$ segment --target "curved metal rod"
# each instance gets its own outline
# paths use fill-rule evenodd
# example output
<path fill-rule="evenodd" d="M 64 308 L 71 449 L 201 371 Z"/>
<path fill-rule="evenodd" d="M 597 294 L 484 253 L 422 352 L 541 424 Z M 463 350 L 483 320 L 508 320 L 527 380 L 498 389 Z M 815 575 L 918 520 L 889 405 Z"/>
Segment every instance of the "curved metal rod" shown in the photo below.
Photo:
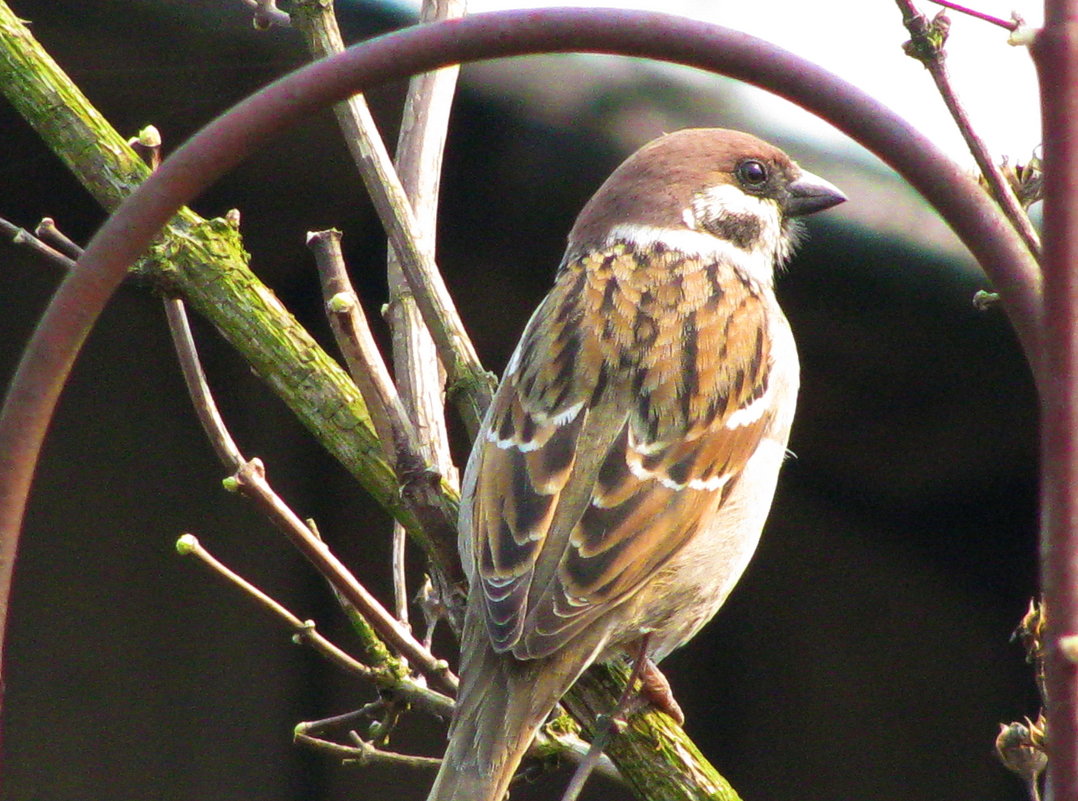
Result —
<path fill-rule="evenodd" d="M 62 387 L 85 336 L 126 271 L 175 212 L 266 141 L 317 110 L 383 83 L 455 63 L 547 52 L 588 52 L 626 55 L 678 63 L 735 77 L 790 99 L 828 121 L 889 163 L 939 210 L 986 270 L 1004 301 L 1029 360 L 1037 373 L 1041 316 L 1040 274 L 1031 256 L 982 190 L 935 146 L 889 109 L 838 77 L 761 39 L 714 25 L 663 14 L 609 9 L 545 9 L 489 13 L 406 29 L 357 45 L 338 55 L 303 67 L 250 97 L 202 129 L 170 157 L 115 212 L 90 243 L 78 265 L 58 289 L 23 355 L 0 417 L 0 627 L 6 622 L 12 568 L 28 491 L 43 437 Z"/>

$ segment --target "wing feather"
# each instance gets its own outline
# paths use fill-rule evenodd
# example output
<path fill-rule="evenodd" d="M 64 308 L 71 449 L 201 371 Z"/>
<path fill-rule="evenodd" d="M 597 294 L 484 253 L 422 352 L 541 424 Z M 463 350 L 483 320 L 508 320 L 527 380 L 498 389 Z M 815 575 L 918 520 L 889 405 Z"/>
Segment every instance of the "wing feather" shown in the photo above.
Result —
<path fill-rule="evenodd" d="M 564 264 L 553 290 L 531 319 L 498 393 L 468 469 L 475 472 L 469 533 L 476 578 L 483 583 L 488 629 L 495 648 L 525 659 L 547 655 L 564 646 L 581 628 L 628 598 L 714 516 L 771 422 L 767 317 L 773 313 L 761 290 L 729 266 L 660 250 L 642 254 L 620 244 Z"/>

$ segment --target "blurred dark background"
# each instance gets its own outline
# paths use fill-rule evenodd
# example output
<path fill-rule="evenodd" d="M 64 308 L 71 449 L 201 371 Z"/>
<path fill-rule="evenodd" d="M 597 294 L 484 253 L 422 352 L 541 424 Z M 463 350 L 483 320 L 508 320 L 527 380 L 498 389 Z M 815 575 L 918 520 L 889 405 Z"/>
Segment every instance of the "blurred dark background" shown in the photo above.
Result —
<path fill-rule="evenodd" d="M 465 69 L 446 156 L 438 259 L 486 363 L 499 372 L 531 310 L 549 285 L 574 214 L 625 153 L 661 132 L 689 125 L 733 125 L 769 137 L 850 194 L 850 203 L 812 222 L 808 241 L 779 288 L 800 344 L 804 386 L 789 461 L 760 551 L 722 613 L 693 643 L 664 664 L 699 746 L 748 800 L 1025 798 L 1023 787 L 996 763 L 991 748 L 999 722 L 1037 713 L 1030 669 L 1008 638 L 1035 590 L 1035 411 L 1030 379 L 1002 312 L 974 312 L 969 299 L 985 281 L 933 217 L 885 170 L 859 152 L 818 147 L 751 115 L 751 97 L 724 80 L 633 63 L 560 57 L 509 61 Z M 149 291 L 128 285 L 120 291 L 93 332 L 65 392 L 40 464 L 19 559 L 10 633 L 4 717 L 3 797 L 11 799 L 339 799 L 422 798 L 429 776 L 345 767 L 291 745 L 294 724 L 355 709 L 374 695 L 290 641 L 279 622 L 173 548 L 179 534 L 192 531 L 224 561 L 354 651 L 356 646 L 323 584 L 263 519 L 220 487 L 222 472 L 194 419 L 170 346 L 160 303 Z M 13 8 L 124 136 L 153 122 L 172 148 L 220 111 L 304 59 L 291 31 L 255 32 L 239 0 L 83 0 L 75 11 L 51 0 L 11 0 Z M 327 347 L 331 346 L 303 233 L 332 225 L 343 229 L 349 262 L 373 318 L 383 300 L 384 239 L 327 111 L 237 169 L 194 205 L 208 217 L 239 207 L 254 269 Z M 388 598 L 388 520 L 205 324 L 195 321 L 206 366 L 226 418 L 245 453 L 263 457 L 275 486 L 301 515 L 314 517 L 333 547 L 382 598 Z M 6 103 L 0 103 L 0 215 L 30 229 L 48 214 L 74 239 L 84 242 L 104 219 L 100 210 Z M 5 383 L 59 275 L 4 242 L 0 247 L 0 380 Z M 408 21 L 377 6 L 344 5 L 341 19 L 352 40 Z M 416 715 L 393 744 L 409 752 L 435 753 L 445 728 Z M 373 93 L 370 101 L 393 142 L 402 86 Z M 523 791 L 520 798 L 557 798 L 561 788 L 549 778 Z M 598 783 L 591 798 L 623 798 L 626 791 Z"/>

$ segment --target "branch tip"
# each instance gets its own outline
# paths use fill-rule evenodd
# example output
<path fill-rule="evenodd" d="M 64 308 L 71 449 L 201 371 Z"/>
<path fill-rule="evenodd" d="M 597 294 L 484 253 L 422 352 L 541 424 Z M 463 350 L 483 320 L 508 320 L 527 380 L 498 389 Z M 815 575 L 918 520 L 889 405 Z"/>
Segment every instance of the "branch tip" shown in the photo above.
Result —
<path fill-rule="evenodd" d="M 1021 26 L 1024 22 L 1016 13 L 1012 13 L 1012 19 L 1008 21 L 994 16 L 990 14 L 964 6 L 950 0 L 929 0 L 932 2 L 945 8 L 950 9 L 1013 32 Z"/>
<path fill-rule="evenodd" d="M 194 535 L 187 533 L 178 538 L 175 546 L 178 553 L 182 556 L 187 556 L 196 553 L 201 546 L 198 540 Z"/>
<path fill-rule="evenodd" d="M 354 292 L 343 291 L 335 294 L 327 301 L 327 307 L 330 312 L 334 314 L 345 314 L 353 311 L 357 303 L 357 299 Z"/>

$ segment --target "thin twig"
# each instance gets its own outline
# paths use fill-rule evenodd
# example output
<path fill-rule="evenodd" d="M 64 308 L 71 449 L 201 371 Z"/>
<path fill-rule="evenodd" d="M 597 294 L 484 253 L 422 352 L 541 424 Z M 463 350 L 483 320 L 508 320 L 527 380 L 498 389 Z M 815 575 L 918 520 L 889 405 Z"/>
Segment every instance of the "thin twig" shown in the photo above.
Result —
<path fill-rule="evenodd" d="M 438 203 L 444 147 L 459 68 L 454 66 L 416 76 L 410 80 L 396 151 L 395 166 L 415 216 L 417 245 L 433 261 L 435 257 Z M 445 376 L 433 341 L 430 337 L 402 269 L 398 252 L 391 247 L 387 267 L 391 300 L 386 313 L 393 335 L 394 363 L 400 382 L 402 398 L 424 436 L 432 463 L 456 481 L 445 423 L 443 392 Z M 426 23 L 462 17 L 466 9 L 466 0 L 424 0 L 420 21 Z"/>
<path fill-rule="evenodd" d="M 84 249 L 60 231 L 52 217 L 44 217 L 39 223 L 35 229 L 36 236 L 60 252 L 72 259 L 77 259 L 82 253 Z"/>
<path fill-rule="evenodd" d="M 216 572 L 240 588 L 274 614 L 285 621 L 298 636 L 301 641 L 309 643 L 313 648 L 332 662 L 347 671 L 367 679 L 373 678 L 374 672 L 371 668 L 359 662 L 323 636 L 317 630 L 313 621 L 300 619 L 271 597 L 223 564 L 205 549 L 194 535 L 184 534 L 176 543 L 177 551 L 182 555 L 193 555 Z"/>
<path fill-rule="evenodd" d="M 193 535 L 185 534 L 177 542 L 177 551 L 183 555 L 192 555 L 246 592 L 293 629 L 300 641 L 308 642 L 320 653 L 345 670 L 372 681 L 383 689 L 415 706 L 438 716 L 447 717 L 452 713 L 453 699 L 429 688 L 407 675 L 395 676 L 392 670 L 375 669 L 363 664 L 331 642 L 318 632 L 313 621 L 303 621 L 281 604 L 224 565 L 205 549 Z M 329 726 L 333 719 L 321 722 Z"/>
<path fill-rule="evenodd" d="M 391 331 L 394 368 L 403 403 L 419 432 L 422 451 L 427 460 L 455 487 L 459 487 L 459 476 L 453 463 L 446 424 L 444 394 L 446 375 L 434 343 L 403 272 L 396 249 L 390 246 L 386 263 L 390 299 L 384 314 Z M 434 263 L 438 204 L 444 147 L 459 68 L 454 66 L 415 76 L 409 82 L 395 156 L 395 168 L 415 216 L 417 245 Z M 394 587 L 398 616 L 406 621 L 408 593 L 405 568 L 406 534 L 404 527 L 394 521 L 392 542 Z M 423 0 L 420 18 L 423 23 L 462 17 L 466 10 L 466 0 Z"/>
<path fill-rule="evenodd" d="M 231 471 L 238 470 L 244 461 L 239 449 L 227 428 L 215 402 L 202 366 L 188 318 L 184 301 L 179 298 L 164 298 L 164 307 L 172 341 L 191 401 L 203 430 L 220 461 Z M 162 138 L 157 128 L 149 124 L 128 142 L 153 171 L 159 167 Z M 71 242 L 76 251 L 76 259 L 82 255 L 82 249 Z"/>
<path fill-rule="evenodd" d="M 354 732 L 350 733 L 354 746 L 348 746 L 314 737 L 297 730 L 293 737 L 295 742 L 323 752 L 327 752 L 342 759 L 347 764 L 353 764 L 360 767 L 376 764 L 390 765 L 396 768 L 414 769 L 431 772 L 437 769 L 442 760 L 434 758 L 406 755 L 382 750 L 358 737 Z"/>
<path fill-rule="evenodd" d="M 644 635 L 641 641 L 630 672 L 623 689 L 609 714 L 598 716 L 593 727 L 595 735 L 585 756 L 577 767 L 560 801 L 576 801 L 592 773 L 596 768 L 605 749 L 612 739 L 623 731 L 626 725 L 626 717 L 631 710 L 632 704 L 641 700 L 637 685 L 643 674 L 648 663 L 648 651 L 649 635 Z"/>
<path fill-rule="evenodd" d="M 332 582 L 327 580 L 327 585 L 348 618 L 354 633 L 359 637 L 368 663 L 376 667 L 383 668 L 399 673 L 407 670 L 406 661 L 392 654 L 369 621 L 355 608 Z M 322 541 L 321 534 L 314 519 L 308 517 L 304 521 L 313 536 Z"/>
<path fill-rule="evenodd" d="M 602 716 L 595 721 L 594 727 L 597 732 L 587 751 L 579 762 L 562 796 L 560 801 L 577 801 L 588 779 L 600 766 L 604 750 L 612 738 L 619 733 L 624 724 L 612 717 Z"/>
<path fill-rule="evenodd" d="M 230 470 L 236 471 L 245 461 L 238 447 L 224 423 L 209 387 L 195 344 L 184 302 L 176 298 L 168 298 L 163 302 L 174 347 L 192 403 L 204 432 L 219 459 Z"/>
<path fill-rule="evenodd" d="M 407 538 L 405 529 L 394 522 L 393 535 L 391 546 L 391 569 L 393 580 L 394 602 L 394 612 L 397 619 L 410 629 L 408 598 L 406 575 L 406 546 Z M 423 642 L 426 647 L 430 648 L 430 641 L 425 638 Z"/>
<path fill-rule="evenodd" d="M 456 680 L 444 660 L 437 660 L 386 612 L 384 608 L 329 550 L 323 541 L 274 492 L 265 478 L 265 471 L 260 459 L 244 460 L 216 409 L 186 324 L 174 328 L 185 379 L 201 420 L 219 456 L 226 465 L 235 469 L 235 488 L 251 499 L 346 599 L 371 624 L 381 637 L 394 646 L 401 655 L 445 689 L 455 693 Z M 181 307 L 179 314 L 181 324 L 187 323 Z"/>
<path fill-rule="evenodd" d="M 294 731 L 294 742 L 360 764 L 370 764 L 374 761 L 392 763 L 400 767 L 435 770 L 440 764 L 440 759 L 405 755 L 381 750 L 359 739 L 352 731 L 350 735 L 356 745 L 348 746 L 311 735 L 310 723 L 300 723 Z M 542 758 L 542 751 L 554 747 L 559 754 L 574 762 L 579 762 L 587 750 L 588 744 L 575 737 L 562 737 L 557 740 L 551 739 L 541 732 L 529 752 L 531 758 Z M 610 760 L 604 756 L 596 764 L 595 772 L 618 784 L 625 784 L 624 778 Z"/>
<path fill-rule="evenodd" d="M 24 228 L 17 226 L 4 218 L 0 218 L 0 234 L 9 240 L 14 244 L 26 247 L 47 261 L 57 266 L 66 272 L 70 272 L 75 266 L 75 261 L 32 234 Z"/>
<path fill-rule="evenodd" d="M 430 468 L 421 451 L 420 441 L 385 366 L 346 270 L 340 248 L 340 231 L 326 231 L 308 234 L 308 244 L 314 255 L 319 271 L 323 293 L 333 330 L 354 380 L 368 405 L 372 420 L 398 476 L 401 494 L 419 519 L 442 563 L 455 560 L 456 514 L 442 487 L 442 475 Z"/>
<path fill-rule="evenodd" d="M 338 229 L 308 232 L 306 243 L 313 255 L 318 269 L 325 307 L 335 339 L 351 375 L 364 398 L 387 459 L 396 468 L 398 447 L 419 449 L 416 435 L 374 338 L 358 297 L 348 276 L 340 244 L 342 234 Z"/>
<path fill-rule="evenodd" d="M 969 8 L 949 0 L 928 0 L 930 2 L 998 26 L 1010 31 L 1016 30 L 1022 24 L 1017 20 L 1004 20 L 984 12 Z"/>
<path fill-rule="evenodd" d="M 328 730 L 347 727 L 351 728 L 357 723 L 365 719 L 372 719 L 374 715 L 382 711 L 387 703 L 383 700 L 379 699 L 356 710 L 319 720 L 302 722 L 295 727 L 296 732 L 313 735 L 321 733 Z"/>
<path fill-rule="evenodd" d="M 451 394 L 471 435 L 475 435 L 493 392 L 493 379 L 482 367 L 434 260 L 419 245 L 418 225 L 406 194 L 368 107 L 361 95 L 355 95 L 333 107 L 347 145 L 359 170 L 392 246 L 400 258 L 403 271 L 454 385 Z M 309 50 L 318 59 L 343 51 L 344 45 L 330 3 L 320 0 L 297 0 L 292 9 L 293 23 L 306 37 Z"/>
<path fill-rule="evenodd" d="M 355 577 L 295 513 L 273 492 L 265 478 L 264 468 L 257 458 L 244 463 L 235 475 L 236 488 L 249 499 L 281 529 L 293 544 L 375 628 L 379 635 L 430 680 L 446 691 L 456 693 L 457 680 L 444 660 L 437 659 L 412 636 Z"/>
<path fill-rule="evenodd" d="M 912 37 L 906 48 L 907 54 L 921 62 L 927 69 L 997 202 L 1034 257 L 1039 260 L 1041 252 L 1040 238 L 1012 188 L 992 158 L 987 147 L 975 130 L 951 83 L 946 65 L 944 47 L 948 22 L 939 16 L 932 23 L 917 9 L 912 0 L 895 0 L 903 15 L 903 23 Z"/>

